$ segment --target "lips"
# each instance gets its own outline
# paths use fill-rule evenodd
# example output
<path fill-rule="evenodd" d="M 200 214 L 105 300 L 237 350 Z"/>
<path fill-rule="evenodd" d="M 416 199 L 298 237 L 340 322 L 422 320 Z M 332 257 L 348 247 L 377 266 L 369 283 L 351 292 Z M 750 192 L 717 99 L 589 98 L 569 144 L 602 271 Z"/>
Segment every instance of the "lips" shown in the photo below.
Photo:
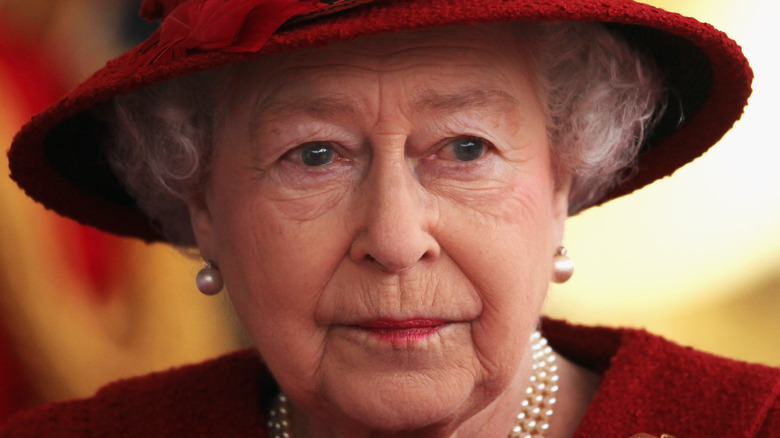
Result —
<path fill-rule="evenodd" d="M 374 337 L 380 340 L 393 343 L 404 342 L 420 342 L 444 328 L 448 321 L 440 319 L 421 318 L 399 320 L 393 319 L 380 319 L 365 322 L 357 325 L 359 329 L 365 331 Z"/>

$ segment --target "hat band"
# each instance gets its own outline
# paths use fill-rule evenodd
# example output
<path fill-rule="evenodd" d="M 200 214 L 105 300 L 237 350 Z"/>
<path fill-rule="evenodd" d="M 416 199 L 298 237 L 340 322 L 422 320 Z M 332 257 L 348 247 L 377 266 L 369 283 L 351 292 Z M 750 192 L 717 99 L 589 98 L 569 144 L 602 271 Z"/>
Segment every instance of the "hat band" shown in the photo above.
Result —
<path fill-rule="evenodd" d="M 159 65 L 166 64 L 185 55 L 189 50 L 216 51 L 237 53 L 246 52 L 250 53 L 260 50 L 268 40 L 281 26 L 296 16 L 296 21 L 306 20 L 354 7 L 373 0 L 251 0 L 239 2 L 233 2 L 222 0 L 187 0 L 179 5 L 166 16 L 157 32 L 139 60 L 142 65 Z"/>

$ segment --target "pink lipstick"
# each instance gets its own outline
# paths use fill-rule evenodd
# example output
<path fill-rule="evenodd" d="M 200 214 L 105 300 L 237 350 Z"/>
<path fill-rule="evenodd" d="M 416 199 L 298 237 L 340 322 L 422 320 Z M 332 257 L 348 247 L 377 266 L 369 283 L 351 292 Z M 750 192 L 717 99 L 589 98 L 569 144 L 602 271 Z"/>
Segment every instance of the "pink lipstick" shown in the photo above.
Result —
<path fill-rule="evenodd" d="M 359 328 L 366 331 L 374 337 L 383 341 L 394 343 L 403 342 L 411 343 L 420 342 L 443 328 L 447 322 L 446 320 L 426 318 L 403 319 L 405 320 L 386 319 L 374 320 L 365 322 L 358 325 Z"/>

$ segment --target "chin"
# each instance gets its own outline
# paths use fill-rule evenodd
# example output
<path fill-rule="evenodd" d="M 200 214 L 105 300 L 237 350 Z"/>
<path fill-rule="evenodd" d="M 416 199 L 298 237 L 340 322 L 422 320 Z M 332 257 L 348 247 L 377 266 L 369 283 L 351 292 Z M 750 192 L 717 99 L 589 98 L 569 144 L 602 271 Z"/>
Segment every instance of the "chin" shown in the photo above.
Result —
<path fill-rule="evenodd" d="M 422 433 L 422 436 L 428 436 L 424 431 L 429 430 L 444 428 L 449 424 L 454 424 L 460 410 L 437 401 L 438 405 L 434 405 L 430 403 L 407 403 L 403 402 L 388 404 L 365 403 L 358 406 L 353 406 L 354 411 L 349 413 L 351 418 L 359 422 L 368 429 L 389 433 L 403 433 L 403 436 L 407 436 L 414 431 Z"/>
<path fill-rule="evenodd" d="M 457 418 L 464 418 L 479 410 L 474 404 L 475 389 L 473 385 L 436 376 L 407 375 L 403 376 L 381 378 L 368 384 L 355 380 L 353 385 L 343 385 L 329 397 L 332 403 L 353 421 L 361 423 L 366 428 L 387 433 L 398 432 L 424 431 L 433 429 L 446 428 L 448 424 L 454 424 Z M 422 436 L 429 436 L 423 432 Z"/>

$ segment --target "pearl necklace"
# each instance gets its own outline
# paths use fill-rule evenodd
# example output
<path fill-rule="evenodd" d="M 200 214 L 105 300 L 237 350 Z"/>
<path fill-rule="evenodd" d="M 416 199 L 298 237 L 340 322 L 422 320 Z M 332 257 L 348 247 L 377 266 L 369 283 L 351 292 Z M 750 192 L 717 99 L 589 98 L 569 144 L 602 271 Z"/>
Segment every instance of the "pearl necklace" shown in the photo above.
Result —
<path fill-rule="evenodd" d="M 546 339 L 536 330 L 531 337 L 531 342 L 533 365 L 530 383 L 525 392 L 525 398 L 521 405 L 521 409 L 516 418 L 515 423 L 507 438 L 542 438 L 549 428 L 550 421 L 556 401 L 555 395 L 558 390 L 558 367 L 555 363 L 556 358 Z M 270 438 L 292 438 L 289 419 L 289 402 L 286 396 L 280 391 L 268 413 L 268 427 Z"/>
<path fill-rule="evenodd" d="M 552 349 L 548 344 L 547 339 L 543 337 L 539 331 L 535 331 L 531 336 L 533 365 L 530 383 L 526 390 L 525 400 L 521 403 L 521 409 L 516 418 L 515 425 L 509 433 L 507 438 L 542 438 L 549 428 L 554 406 L 557 401 L 555 395 L 559 388 L 558 367 L 555 362 L 556 358 Z"/>

